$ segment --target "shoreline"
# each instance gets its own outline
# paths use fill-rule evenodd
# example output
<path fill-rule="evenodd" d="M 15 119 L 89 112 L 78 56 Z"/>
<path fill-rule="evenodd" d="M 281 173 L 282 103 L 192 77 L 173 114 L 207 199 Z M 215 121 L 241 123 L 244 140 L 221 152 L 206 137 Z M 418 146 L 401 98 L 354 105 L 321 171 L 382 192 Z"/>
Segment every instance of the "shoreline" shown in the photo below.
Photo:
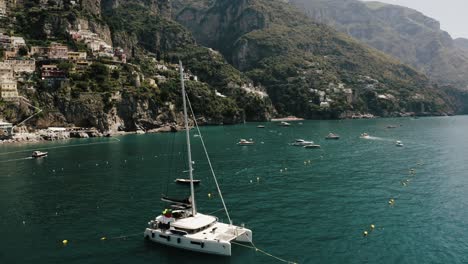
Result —
<path fill-rule="evenodd" d="M 128 131 L 104 132 L 100 132 L 95 128 L 72 128 L 67 130 L 55 131 L 44 129 L 38 130 L 34 132 L 22 133 L 16 133 L 12 138 L 0 140 L 0 146 L 5 145 L 12 145 L 34 143 L 58 141 L 73 139 L 98 138 L 107 137 L 111 138 L 117 136 L 166 133 L 174 133 L 185 130 L 183 127 L 174 125 L 166 125 L 159 128 L 147 130 L 147 131 L 142 130 Z M 432 117 L 445 117 L 453 115 L 411 115 L 391 117 L 382 117 L 365 114 L 358 117 L 337 119 L 329 119 L 332 120 L 350 120 L 373 119 L 407 118 Z M 290 121 L 304 121 L 317 120 L 315 119 L 305 119 L 289 116 L 291 117 L 272 119 L 269 121 L 259 122 L 262 123 L 274 123 L 285 120 Z M 250 123 L 259 123 L 258 121 Z"/>
<path fill-rule="evenodd" d="M 120 136 L 136 134 L 145 134 L 168 133 L 181 131 L 184 128 L 174 125 L 166 125 L 159 128 L 149 130 L 145 131 L 141 130 L 129 131 L 101 132 L 94 128 L 56 128 L 42 129 L 32 132 L 16 133 L 9 138 L 0 140 L 0 145 L 11 145 L 27 143 L 34 143 L 58 141 L 73 139 L 100 138 L 106 137 L 110 138 L 116 136 Z"/>

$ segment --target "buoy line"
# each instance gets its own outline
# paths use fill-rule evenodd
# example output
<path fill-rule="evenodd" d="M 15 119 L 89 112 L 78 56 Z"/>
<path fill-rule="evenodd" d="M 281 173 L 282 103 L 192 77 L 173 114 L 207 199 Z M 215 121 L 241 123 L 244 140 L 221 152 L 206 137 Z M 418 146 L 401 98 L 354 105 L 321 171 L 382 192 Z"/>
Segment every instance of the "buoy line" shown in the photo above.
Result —
<path fill-rule="evenodd" d="M 293 264 L 298 264 L 295 262 L 286 260 L 276 256 L 272 255 L 272 254 L 260 249 L 255 246 L 253 242 L 249 242 L 253 245 L 251 246 L 239 243 L 232 241 L 231 242 L 231 243 L 237 245 L 248 248 L 253 249 L 257 252 L 259 252 L 265 255 L 273 258 L 278 260 L 279 261 L 286 263 Z"/>
<path fill-rule="evenodd" d="M 144 233 L 140 232 L 136 233 L 127 235 L 123 235 L 114 237 L 107 238 L 106 236 L 100 237 L 99 239 L 95 239 L 98 240 L 102 241 L 109 240 L 113 240 L 124 239 L 132 237 L 139 236 L 140 236 L 141 234 L 142 238 Z M 70 240 L 64 239 L 63 241 L 62 239 L 62 244 L 65 246 L 74 241 Z M 91 239 L 87 240 L 76 240 L 79 242 L 91 241 Z M 93 238 L 92 240 L 94 240 Z"/>
<path fill-rule="evenodd" d="M 282 262 L 292 264 L 296 264 L 298 263 L 292 261 L 288 261 L 279 257 L 272 255 L 272 254 L 265 251 L 256 247 L 254 243 L 251 240 L 250 242 L 252 246 L 247 245 L 238 243 L 231 241 L 232 244 L 235 244 L 244 247 L 252 249 L 255 249 L 255 251 L 260 252 L 265 255 L 276 259 Z M 127 235 L 123 235 L 114 237 L 107 238 L 106 236 L 99 238 L 100 241 L 113 240 L 126 239 L 132 237 L 139 236 L 143 236 L 144 233 L 140 232 L 136 233 Z M 70 243 L 74 242 L 73 241 L 65 239 L 61 241 L 63 245 L 66 246 Z M 83 240 L 79 240 L 79 242 L 83 242 Z M 223 209 L 220 210 L 224 210 L 224 207 Z"/>
<path fill-rule="evenodd" d="M 416 175 L 416 171 L 414 168 L 410 168 L 408 172 L 409 172 L 410 175 L 409 178 L 400 181 L 400 184 L 404 186 L 404 187 L 408 186 L 411 181 Z M 370 232 L 368 231 L 366 230 L 362 232 L 363 237 L 367 237 L 370 233 L 371 232 L 374 231 L 376 225 L 372 224 L 370 226 Z M 390 198 L 388 202 L 389 207 L 393 208 L 395 205 L 395 198 L 397 198 L 399 197 L 394 197 L 394 198 Z M 418 166 L 422 166 L 423 165 L 423 161 L 422 160 L 417 163 Z"/>
<path fill-rule="evenodd" d="M 77 147 L 93 145 L 108 144 L 113 143 L 120 142 L 120 140 L 116 138 L 114 138 L 112 139 L 116 141 L 101 142 L 87 143 L 81 144 L 77 144 L 65 146 L 48 147 L 29 149 L 2 153 L 0 153 L 0 156 L 3 155 L 13 154 L 18 153 L 29 152 L 37 150 L 44 150 L 57 149 L 66 148 Z"/>

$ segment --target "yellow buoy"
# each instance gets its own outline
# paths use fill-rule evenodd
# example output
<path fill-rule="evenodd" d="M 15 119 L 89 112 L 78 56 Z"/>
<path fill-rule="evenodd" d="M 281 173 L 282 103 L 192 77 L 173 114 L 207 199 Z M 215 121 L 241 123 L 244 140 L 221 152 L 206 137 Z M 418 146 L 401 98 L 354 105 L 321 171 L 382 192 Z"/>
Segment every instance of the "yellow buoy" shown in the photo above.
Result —
<path fill-rule="evenodd" d="M 63 245 L 67 245 L 68 244 L 68 240 L 64 240 L 62 241 Z"/>
<path fill-rule="evenodd" d="M 367 236 L 368 235 L 368 231 L 364 231 L 363 234 L 363 236 Z"/>
<path fill-rule="evenodd" d="M 371 230 L 374 230 L 375 229 L 375 225 L 373 224 L 370 225 Z"/>
<path fill-rule="evenodd" d="M 108 239 L 105 237 L 101 237 L 100 240 L 102 241 Z"/>

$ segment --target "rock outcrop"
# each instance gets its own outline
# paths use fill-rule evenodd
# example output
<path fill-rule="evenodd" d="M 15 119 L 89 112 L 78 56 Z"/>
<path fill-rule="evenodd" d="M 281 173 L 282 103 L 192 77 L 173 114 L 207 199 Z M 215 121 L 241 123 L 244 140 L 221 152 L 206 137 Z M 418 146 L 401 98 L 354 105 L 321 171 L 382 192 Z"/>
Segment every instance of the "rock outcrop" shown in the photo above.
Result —
<path fill-rule="evenodd" d="M 264 86 L 276 109 L 282 115 L 292 115 L 308 118 L 339 118 L 344 111 L 371 113 L 382 116 L 390 116 L 400 112 L 421 112 L 421 109 L 433 112 L 452 112 L 451 108 L 446 106 L 443 100 L 444 95 L 438 92 L 424 75 L 409 67 L 383 54 L 339 33 L 324 25 L 315 23 L 285 1 L 247 0 L 232 1 L 226 0 L 209 1 L 197 0 L 174 2 L 175 19 L 191 31 L 198 42 L 221 52 L 235 68 L 245 73 L 256 83 L 260 83 Z M 362 76 L 378 80 L 379 86 L 375 87 L 362 82 Z M 438 26 L 431 21 L 420 21 L 433 29 Z M 393 99 L 387 99 L 384 94 L 390 94 Z M 360 14 L 356 14 L 352 17 L 361 18 Z M 424 93 L 425 97 L 417 96 Z"/>
<path fill-rule="evenodd" d="M 441 30 L 439 22 L 415 10 L 409 8 L 377 2 L 367 2 L 355 0 L 290 0 L 293 4 L 317 22 L 327 24 L 349 35 L 414 67 L 427 75 L 433 80 L 442 85 L 452 85 L 462 89 L 468 89 L 468 51 L 457 48 L 457 44 L 446 31 Z M 464 40 L 458 40 L 461 46 Z"/>

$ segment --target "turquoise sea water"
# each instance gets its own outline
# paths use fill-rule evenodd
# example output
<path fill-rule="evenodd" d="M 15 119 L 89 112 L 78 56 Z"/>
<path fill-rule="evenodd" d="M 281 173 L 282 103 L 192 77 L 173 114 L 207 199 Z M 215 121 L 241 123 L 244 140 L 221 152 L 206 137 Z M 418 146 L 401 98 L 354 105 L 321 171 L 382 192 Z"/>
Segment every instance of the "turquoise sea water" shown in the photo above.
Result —
<path fill-rule="evenodd" d="M 245 225 L 253 230 L 255 245 L 281 258 L 302 263 L 468 263 L 468 136 L 468 116 L 441 118 L 355 120 L 333 121 L 304 121 L 302 126 L 296 122 L 290 127 L 279 127 L 274 123 L 266 123 L 266 129 L 256 129 L 257 124 L 217 127 L 203 127 L 202 131 L 234 222 Z M 182 196 L 189 190 L 172 182 L 177 177 L 185 177 L 184 133 L 166 134 L 134 135 L 108 139 L 75 140 L 50 143 L 0 146 L 0 263 L 281 263 L 252 250 L 233 245 L 233 256 L 229 258 L 210 256 L 172 249 L 144 242 L 142 233 L 148 221 L 156 216 L 165 206 L 159 199 L 162 193 Z M 196 178 L 202 179 L 202 185 L 196 189 L 200 211 L 207 213 L 223 208 L 217 196 L 208 200 L 208 193 L 216 193 L 198 138 L 192 136 Z M 322 145 L 322 149 L 306 149 L 287 145 L 296 138 L 311 140 Z M 50 153 L 46 159 L 25 159 L 33 149 L 43 149 Z M 235 144 L 241 138 L 252 138 L 258 143 L 254 146 L 240 147 Z M 341 140 L 328 141 L 323 138 L 330 132 L 341 134 Z M 368 131 L 372 139 L 360 139 L 359 134 Z M 394 145 L 400 139 L 405 145 L 402 149 Z M 66 247 L 61 244 L 64 238 L 70 241 Z M 387 203 L 392 198 L 396 201 L 393 207 Z M 399 125 L 394 129 L 385 128 L 390 124 Z M 362 234 L 364 230 L 370 231 L 366 238 Z M 377 226 L 371 233 L 370 224 Z M 220 219 L 227 219 L 220 211 Z M 101 242 L 103 235 L 109 239 Z M 133 235 L 126 238 L 115 237 Z"/>

